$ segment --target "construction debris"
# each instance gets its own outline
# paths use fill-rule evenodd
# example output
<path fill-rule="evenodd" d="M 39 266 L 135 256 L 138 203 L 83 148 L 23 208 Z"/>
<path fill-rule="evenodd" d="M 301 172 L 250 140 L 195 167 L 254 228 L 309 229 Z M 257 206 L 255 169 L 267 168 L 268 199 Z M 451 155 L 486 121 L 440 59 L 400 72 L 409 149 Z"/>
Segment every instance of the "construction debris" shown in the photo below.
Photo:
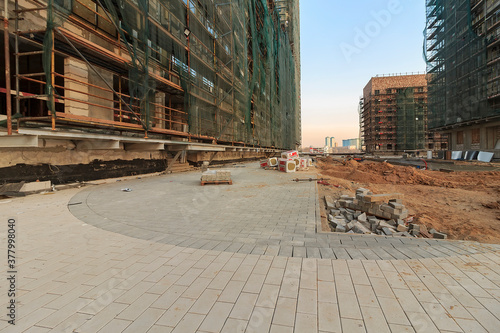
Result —
<path fill-rule="evenodd" d="M 413 223 L 413 217 L 409 215 L 408 209 L 403 204 L 403 195 L 398 193 L 382 194 L 374 194 L 370 190 L 363 188 L 358 188 L 354 197 L 347 195 L 342 195 L 337 201 L 329 196 L 325 196 L 325 202 L 326 208 L 329 213 L 327 217 L 333 231 L 345 233 L 348 232 L 360 234 L 373 234 L 389 236 L 414 237 L 422 236 L 429 238 L 431 234 L 425 227 L 418 224 Z M 439 233 L 434 230 L 433 237 L 436 238 L 445 239 L 447 234 Z"/>
<path fill-rule="evenodd" d="M 313 166 L 312 159 L 308 158 L 301 158 L 298 151 L 294 150 L 281 153 L 281 158 L 272 157 L 266 160 L 262 160 L 260 163 L 261 168 L 263 168 L 267 170 L 272 169 L 274 170 L 277 169 L 282 172 L 288 172 L 286 173 L 295 172 L 301 170 L 308 170 L 309 167 Z"/>
<path fill-rule="evenodd" d="M 53 187 L 50 181 L 34 181 L 36 182 L 31 182 L 9 183 L 0 185 L 0 195 L 11 197 L 15 197 L 24 196 L 30 194 L 32 194 L 44 192 L 53 191 Z"/>
<path fill-rule="evenodd" d="M 227 170 L 208 170 L 202 173 L 201 181 L 201 185 L 203 186 L 209 184 L 227 184 L 232 185 L 231 172 Z"/>

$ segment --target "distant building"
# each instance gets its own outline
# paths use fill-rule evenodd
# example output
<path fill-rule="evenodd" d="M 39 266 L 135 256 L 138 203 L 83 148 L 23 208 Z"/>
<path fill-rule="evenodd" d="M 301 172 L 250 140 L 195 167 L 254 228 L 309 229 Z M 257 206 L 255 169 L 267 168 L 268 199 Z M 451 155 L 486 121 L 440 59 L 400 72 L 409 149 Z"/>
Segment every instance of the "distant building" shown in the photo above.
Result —
<path fill-rule="evenodd" d="M 449 136 L 452 150 L 478 150 L 494 152 L 496 158 L 500 158 L 500 31 L 499 27 L 500 11 L 500 1 L 484 1 L 480 0 L 466 1 L 451 1 L 438 0 L 434 1 L 426 1 L 427 10 L 426 39 L 426 54 L 428 78 L 428 87 L 429 129 Z"/>
<path fill-rule="evenodd" d="M 358 138 L 354 138 L 356 139 L 352 139 L 342 140 L 342 147 L 352 149 L 360 149 L 360 139 Z"/>
<path fill-rule="evenodd" d="M 427 82 L 424 74 L 410 75 L 399 75 L 379 76 L 371 78 L 363 91 L 360 116 L 360 126 L 362 139 L 367 152 L 383 151 L 388 152 L 415 150 L 422 150 L 447 149 L 447 142 L 438 134 L 432 134 L 427 132 Z"/>

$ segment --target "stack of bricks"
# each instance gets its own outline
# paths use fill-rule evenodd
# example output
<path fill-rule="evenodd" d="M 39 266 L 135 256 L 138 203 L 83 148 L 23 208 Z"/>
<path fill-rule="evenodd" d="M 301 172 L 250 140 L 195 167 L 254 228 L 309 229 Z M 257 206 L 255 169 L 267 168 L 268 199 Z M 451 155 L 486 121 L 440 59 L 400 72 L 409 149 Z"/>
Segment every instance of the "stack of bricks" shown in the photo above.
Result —
<path fill-rule="evenodd" d="M 325 196 L 326 207 L 328 212 L 328 219 L 333 231 L 343 233 L 372 234 L 390 236 L 413 237 L 422 236 L 428 238 L 434 238 L 447 239 L 447 234 L 436 232 L 433 228 L 427 232 L 427 228 L 423 225 L 412 223 L 413 218 L 408 216 L 408 211 L 405 207 L 402 202 L 403 195 L 398 193 L 374 195 L 369 189 L 358 188 L 355 197 L 351 197 L 347 195 L 342 195 L 339 200 L 335 200 L 331 197 Z"/>
<path fill-rule="evenodd" d="M 356 191 L 356 197 L 351 197 L 347 195 L 342 195 L 339 200 L 334 200 L 330 197 L 325 197 L 326 205 L 329 212 L 328 219 L 334 231 L 338 232 L 364 234 L 374 234 L 390 236 L 414 237 L 418 236 L 418 228 L 412 229 L 405 220 L 408 216 L 408 211 L 402 203 L 402 195 L 397 193 L 376 195 L 364 188 L 361 188 Z"/>
<path fill-rule="evenodd" d="M 338 201 L 341 207 L 365 212 L 371 215 L 386 219 L 404 219 L 408 217 L 408 211 L 402 203 L 403 195 L 398 193 L 386 194 L 381 194 L 375 195 L 367 189 L 361 188 L 356 190 L 356 197 L 350 197 L 347 195 L 343 195 Z"/>
<path fill-rule="evenodd" d="M 231 172 L 226 170 L 218 170 L 214 171 L 210 170 L 209 171 L 203 172 L 201 179 L 202 182 L 227 181 L 231 181 Z"/>

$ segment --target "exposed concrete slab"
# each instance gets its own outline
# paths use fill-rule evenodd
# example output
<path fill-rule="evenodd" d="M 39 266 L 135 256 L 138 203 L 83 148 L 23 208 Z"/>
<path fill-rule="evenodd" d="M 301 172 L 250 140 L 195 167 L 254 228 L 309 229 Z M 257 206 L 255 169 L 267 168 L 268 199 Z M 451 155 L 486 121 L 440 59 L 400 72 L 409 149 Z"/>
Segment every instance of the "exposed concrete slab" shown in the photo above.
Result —
<path fill-rule="evenodd" d="M 222 146 L 219 147 L 214 145 L 204 145 L 192 144 L 182 145 L 176 144 L 174 145 L 169 145 L 167 146 L 169 151 L 179 151 L 183 150 L 192 151 L 226 151 L 226 148 Z"/>
<path fill-rule="evenodd" d="M 24 183 L 20 190 L 20 192 L 34 192 L 47 191 L 51 190 L 51 181 L 42 181 L 40 182 L 34 182 Z"/>
<path fill-rule="evenodd" d="M 76 149 L 79 150 L 102 150 L 119 149 L 123 149 L 123 147 L 118 140 L 82 140 L 77 142 Z"/>
<path fill-rule="evenodd" d="M 0 147 L 4 148 L 33 147 L 38 147 L 38 136 L 34 135 L 13 135 L 9 136 L 5 135 L 1 135 L 0 138 Z"/>

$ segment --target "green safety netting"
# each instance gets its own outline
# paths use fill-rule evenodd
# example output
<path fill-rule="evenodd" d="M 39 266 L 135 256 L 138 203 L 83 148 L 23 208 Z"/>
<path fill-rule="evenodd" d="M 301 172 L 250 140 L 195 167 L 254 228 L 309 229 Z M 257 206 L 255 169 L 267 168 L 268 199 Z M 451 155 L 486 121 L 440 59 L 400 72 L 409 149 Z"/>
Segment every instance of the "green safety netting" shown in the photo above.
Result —
<path fill-rule="evenodd" d="M 64 38 L 58 38 L 57 28 L 62 26 L 72 15 L 93 23 L 96 29 L 120 40 L 126 51 L 129 63 L 122 73 L 114 72 L 120 78 L 106 84 L 116 90 L 118 80 L 125 93 L 120 96 L 114 95 L 115 102 L 123 102 L 139 124 L 149 131 L 161 122 L 157 116 L 159 99 L 167 95 L 170 101 L 167 111 L 174 114 L 174 130 L 195 135 L 211 137 L 223 142 L 243 142 L 247 144 L 285 148 L 293 148 L 298 140 L 299 106 L 297 102 L 296 66 L 288 33 L 281 22 L 277 11 L 270 12 L 266 0 L 48 0 L 47 29 L 44 40 L 44 68 L 47 79 L 46 92 L 48 97 L 47 108 L 55 113 L 55 106 L 51 97 L 61 95 L 51 81 L 51 50 L 54 36 L 64 43 Z M 181 88 L 174 92 L 161 78 L 169 80 Z"/>
<path fill-rule="evenodd" d="M 449 125 L 485 118 L 500 114 L 500 110 L 488 104 L 488 77 L 489 71 L 487 53 L 487 45 L 493 41 L 488 39 L 488 34 L 483 29 L 483 24 L 476 24 L 483 19 L 484 11 L 478 16 L 473 16 L 472 9 L 479 2 L 467 0 L 426 0 L 427 18 L 424 47 L 424 56 L 427 64 L 428 80 L 428 124 L 430 129 L 443 127 Z M 485 2 L 484 6 L 491 6 L 494 1 Z"/>
<path fill-rule="evenodd" d="M 419 101 L 415 96 L 413 87 L 411 88 L 399 89 L 396 98 L 397 107 L 396 132 L 396 143 L 399 150 L 412 150 L 425 149 L 426 133 L 425 117 L 426 115 L 426 106 L 424 101 Z"/>

